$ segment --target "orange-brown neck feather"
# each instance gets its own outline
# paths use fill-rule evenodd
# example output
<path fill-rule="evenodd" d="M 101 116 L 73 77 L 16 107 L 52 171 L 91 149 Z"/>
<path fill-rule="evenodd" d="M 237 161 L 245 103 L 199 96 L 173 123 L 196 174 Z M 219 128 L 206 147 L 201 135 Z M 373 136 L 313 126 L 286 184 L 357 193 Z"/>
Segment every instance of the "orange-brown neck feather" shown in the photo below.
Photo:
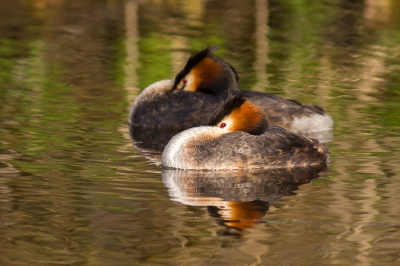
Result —
<path fill-rule="evenodd" d="M 257 132 L 257 134 L 261 134 L 267 129 L 268 125 L 268 121 L 264 112 L 257 106 L 247 101 L 238 108 L 232 111 L 233 112 L 229 115 L 234 122 L 232 129 L 232 131 L 244 131 L 250 133 Z"/>
<path fill-rule="evenodd" d="M 192 69 L 190 75 L 192 79 L 192 82 L 190 86 L 187 90 L 194 91 L 199 91 L 208 86 L 206 84 L 211 84 L 217 81 L 222 76 L 223 66 L 211 58 L 210 57 L 206 57 Z"/>

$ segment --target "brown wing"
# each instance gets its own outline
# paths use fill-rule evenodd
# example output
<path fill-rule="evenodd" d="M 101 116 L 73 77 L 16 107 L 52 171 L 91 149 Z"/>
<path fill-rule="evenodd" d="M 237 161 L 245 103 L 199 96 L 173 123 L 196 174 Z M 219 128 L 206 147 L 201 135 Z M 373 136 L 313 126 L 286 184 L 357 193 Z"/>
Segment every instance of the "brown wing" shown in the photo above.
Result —
<path fill-rule="evenodd" d="M 246 165 L 251 165 L 254 167 L 268 168 L 285 167 L 301 167 L 326 164 L 327 154 L 316 140 L 312 140 L 286 130 L 277 126 L 272 126 L 269 130 L 262 135 L 257 136 L 242 132 L 234 132 L 226 134 L 215 140 L 204 144 L 197 147 L 197 153 L 196 157 L 199 164 L 231 165 L 232 166 L 246 167 Z"/>
<path fill-rule="evenodd" d="M 165 97 L 148 101 L 145 103 L 139 103 L 131 118 L 130 133 L 133 140 L 141 142 L 145 144 L 147 148 L 159 149 L 162 150 L 171 138 L 171 137 L 184 130 L 193 127 L 207 124 L 209 118 L 217 106 L 220 102 L 220 97 L 202 93 L 195 93 L 183 91 L 177 91 Z"/>
<path fill-rule="evenodd" d="M 309 105 L 305 105 L 293 100 L 289 100 L 265 93 L 249 91 L 242 91 L 242 93 L 248 100 L 261 107 L 264 111 L 269 119 L 270 123 L 285 127 L 287 128 L 292 121 L 294 117 L 305 116 L 310 116 L 314 114 L 325 114 L 325 111 L 320 107 L 315 105 L 311 106 Z"/>
<path fill-rule="evenodd" d="M 220 98 L 208 94 L 200 93 L 195 93 L 183 91 L 178 91 L 165 97 L 148 101 L 144 103 L 139 103 L 135 113 L 133 114 L 131 119 L 133 126 L 139 126 L 143 128 L 154 129 L 152 128 L 169 129 L 178 129 L 183 130 L 195 126 L 206 125 L 209 117 L 220 102 Z"/>

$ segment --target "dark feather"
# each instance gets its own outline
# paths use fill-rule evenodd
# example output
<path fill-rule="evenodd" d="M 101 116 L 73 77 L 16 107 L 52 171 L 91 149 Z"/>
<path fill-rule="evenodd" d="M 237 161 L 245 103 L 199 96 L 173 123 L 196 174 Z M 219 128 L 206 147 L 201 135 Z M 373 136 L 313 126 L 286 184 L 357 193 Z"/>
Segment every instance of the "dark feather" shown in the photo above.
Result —
<path fill-rule="evenodd" d="M 247 132 L 250 134 L 255 135 L 260 135 L 264 133 L 268 129 L 270 125 L 268 120 L 266 116 L 264 115 L 261 119 L 257 125 L 253 130 Z"/>
<path fill-rule="evenodd" d="M 239 77 L 236 70 L 233 66 L 228 63 L 225 62 L 231 70 L 233 73 L 235 77 L 236 83 L 239 83 Z"/>
<path fill-rule="evenodd" d="M 272 125 L 270 129 L 263 134 L 258 136 L 251 135 L 245 132 L 239 131 L 225 134 L 215 140 L 202 144 L 206 147 L 196 147 L 197 152 L 196 157 L 201 165 L 225 165 L 235 167 L 244 168 L 251 165 L 255 167 L 268 168 L 289 168 L 296 167 L 321 166 L 326 165 L 326 160 L 328 156 L 327 150 L 323 150 L 320 143 L 291 132 L 279 127 Z"/>
<path fill-rule="evenodd" d="M 242 94 L 238 93 L 233 93 L 231 92 L 227 94 L 227 98 L 220 104 L 211 116 L 209 120 L 208 125 L 209 125 L 213 126 L 218 124 L 222 119 L 228 115 L 234 110 L 238 108 L 243 105 L 246 101 L 246 99 Z"/>

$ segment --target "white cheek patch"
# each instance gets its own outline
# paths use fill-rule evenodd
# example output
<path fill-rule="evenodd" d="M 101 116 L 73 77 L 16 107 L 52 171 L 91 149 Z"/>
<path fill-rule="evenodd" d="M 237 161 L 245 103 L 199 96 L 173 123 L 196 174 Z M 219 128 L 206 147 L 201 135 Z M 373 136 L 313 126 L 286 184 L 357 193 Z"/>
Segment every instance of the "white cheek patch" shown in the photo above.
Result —
<path fill-rule="evenodd" d="M 187 82 L 184 88 L 185 91 L 189 91 L 194 92 L 196 91 L 196 86 L 195 88 L 196 83 L 196 79 L 195 75 L 190 72 L 184 79 L 186 79 Z"/>
<path fill-rule="evenodd" d="M 223 122 L 224 123 L 227 125 L 223 128 L 220 129 L 224 131 L 222 132 L 225 133 L 232 132 L 234 123 L 233 119 L 229 117 L 225 117 L 219 124 L 220 126 Z"/>

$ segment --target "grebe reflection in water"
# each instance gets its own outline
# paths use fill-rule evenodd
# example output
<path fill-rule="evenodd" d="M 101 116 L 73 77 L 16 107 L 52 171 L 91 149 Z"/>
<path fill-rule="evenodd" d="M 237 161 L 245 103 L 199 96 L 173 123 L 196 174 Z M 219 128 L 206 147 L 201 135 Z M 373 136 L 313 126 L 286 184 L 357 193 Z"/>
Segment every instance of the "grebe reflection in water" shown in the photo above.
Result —
<path fill-rule="evenodd" d="M 222 234 L 240 234 L 245 230 L 252 229 L 258 224 L 266 222 L 265 216 L 271 206 L 272 206 L 284 196 L 296 195 L 295 191 L 302 185 L 310 182 L 315 179 L 320 178 L 325 172 L 327 168 L 321 167 L 315 168 L 276 169 L 253 172 L 244 171 L 201 171 L 170 169 L 162 169 L 162 178 L 163 182 L 168 189 L 171 200 L 185 205 L 206 207 L 210 217 L 214 218 L 217 224 L 226 227 Z"/>

